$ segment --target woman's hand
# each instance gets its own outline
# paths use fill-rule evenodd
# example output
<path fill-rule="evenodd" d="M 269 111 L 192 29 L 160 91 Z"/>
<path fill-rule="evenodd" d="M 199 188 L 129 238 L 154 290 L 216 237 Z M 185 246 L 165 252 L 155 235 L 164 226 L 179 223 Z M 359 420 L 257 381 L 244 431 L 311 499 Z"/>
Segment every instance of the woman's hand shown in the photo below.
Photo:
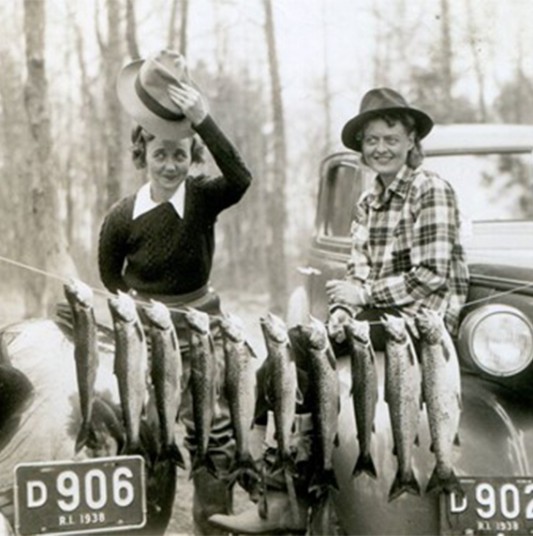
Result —
<path fill-rule="evenodd" d="M 369 303 L 369 299 L 368 292 L 360 285 L 355 284 L 349 281 L 335 279 L 327 281 L 325 287 L 330 303 L 338 303 L 347 305 L 353 307 L 361 306 Z"/>
<path fill-rule="evenodd" d="M 191 86 L 184 83 L 179 83 L 179 85 L 173 85 L 169 86 L 168 91 L 170 97 L 173 103 L 181 109 L 183 113 L 190 121 L 194 125 L 198 125 L 204 120 L 208 113 L 206 101 L 198 91 Z"/>

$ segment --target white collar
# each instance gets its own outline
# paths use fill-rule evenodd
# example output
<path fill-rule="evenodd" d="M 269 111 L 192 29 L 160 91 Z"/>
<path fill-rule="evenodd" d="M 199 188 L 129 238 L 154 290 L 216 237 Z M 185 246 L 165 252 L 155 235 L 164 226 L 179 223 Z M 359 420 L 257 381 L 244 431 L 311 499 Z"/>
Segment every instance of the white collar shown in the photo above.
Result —
<path fill-rule="evenodd" d="M 150 183 L 145 183 L 138 191 L 136 195 L 133 212 L 133 219 L 135 219 L 154 208 L 160 204 L 154 201 L 151 196 Z M 183 218 L 185 201 L 185 181 L 183 181 L 177 189 L 173 196 L 168 200 L 174 208 L 178 215 Z"/>

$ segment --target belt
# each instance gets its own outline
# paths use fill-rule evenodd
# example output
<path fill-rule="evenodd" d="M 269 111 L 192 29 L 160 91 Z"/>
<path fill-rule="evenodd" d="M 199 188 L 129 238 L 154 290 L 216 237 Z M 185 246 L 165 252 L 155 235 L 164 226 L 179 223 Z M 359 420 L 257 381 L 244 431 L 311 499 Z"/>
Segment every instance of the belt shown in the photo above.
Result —
<path fill-rule="evenodd" d="M 198 289 L 189 293 L 172 295 L 160 294 L 138 293 L 137 296 L 141 299 L 149 300 L 152 299 L 160 302 L 169 307 L 177 307 L 185 305 L 194 306 L 194 302 L 201 300 L 210 293 L 214 292 L 212 288 L 207 284 Z"/>
<path fill-rule="evenodd" d="M 190 293 L 175 295 L 138 293 L 136 297 L 146 300 L 152 299 L 162 303 L 171 309 L 187 306 L 201 310 L 211 315 L 215 315 L 220 314 L 220 302 L 219 297 L 212 287 L 207 284 Z"/>

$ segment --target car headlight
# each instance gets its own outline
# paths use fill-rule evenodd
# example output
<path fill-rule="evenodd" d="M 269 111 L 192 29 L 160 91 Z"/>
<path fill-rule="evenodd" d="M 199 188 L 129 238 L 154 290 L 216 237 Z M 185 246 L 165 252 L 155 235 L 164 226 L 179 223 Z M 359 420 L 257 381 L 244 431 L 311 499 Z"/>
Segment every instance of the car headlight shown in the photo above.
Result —
<path fill-rule="evenodd" d="M 524 370 L 533 361 L 533 326 L 529 319 L 519 310 L 513 307 L 501 304 L 492 304 L 478 308 L 467 316 L 461 325 L 458 338 L 459 348 L 465 350 L 476 366 L 485 372 L 494 376 L 505 377 L 514 375 Z"/>

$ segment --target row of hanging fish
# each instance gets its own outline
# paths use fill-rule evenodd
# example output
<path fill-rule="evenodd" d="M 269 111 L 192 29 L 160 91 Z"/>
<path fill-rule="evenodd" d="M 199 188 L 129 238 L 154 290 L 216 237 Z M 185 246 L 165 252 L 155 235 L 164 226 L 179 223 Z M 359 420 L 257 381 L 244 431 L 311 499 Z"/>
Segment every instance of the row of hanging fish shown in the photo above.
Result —
<path fill-rule="evenodd" d="M 420 487 L 412 465 L 414 446 L 418 444 L 418 432 L 421 407 L 425 401 L 431 441 L 431 450 L 435 453 L 436 463 L 425 492 L 434 490 L 460 493 L 461 489 L 452 464 L 453 445 L 458 443 L 458 432 L 461 409 L 461 394 L 459 365 L 454 346 L 440 315 L 430 310 L 424 310 L 417 315 L 415 320 L 420 337 L 420 357 L 417 356 L 404 319 L 386 314 L 382 320 L 385 336 L 385 400 L 388 404 L 394 447 L 398 468 L 389 493 L 389 500 L 393 500 L 405 492 L 420 495 Z M 359 455 L 353 471 L 354 477 L 364 472 L 376 479 L 377 473 L 371 454 L 371 441 L 378 397 L 378 379 L 375 354 L 371 344 L 368 322 L 352 320 L 344 327 L 351 355 L 352 385 L 352 394 L 359 446 Z"/>
<path fill-rule="evenodd" d="M 168 308 L 160 302 L 153 301 L 141 307 L 142 323 L 136 302 L 127 294 L 120 292 L 108 300 L 115 340 L 114 370 L 117 380 L 122 419 L 116 426 L 121 454 L 143 453 L 143 445 L 154 443 L 149 438 L 141 438 L 148 417 L 147 410 L 151 397 L 156 410 L 159 440 L 157 444 L 158 456 L 173 460 L 180 468 L 185 468 L 185 460 L 175 440 L 176 421 L 181 407 L 183 366 L 178 337 Z M 191 474 L 203 467 L 217 475 L 217 470 L 207 451 L 218 394 L 217 386 L 220 382 L 226 391 L 236 443 L 236 458 L 229 475 L 230 482 L 238 481 L 245 484 L 247 479 L 259 479 L 249 449 L 249 432 L 253 421 L 255 389 L 253 355 L 246 342 L 242 328 L 237 318 L 229 315 L 221 319 L 220 326 L 224 343 L 225 377 L 219 380 L 214 344 L 211 336 L 209 315 L 190 308 L 183 316 L 189 328 L 190 376 L 188 387 L 191 392 L 196 445 L 192 465 Z M 91 443 L 93 412 L 98 399 L 94 397 L 95 380 L 99 362 L 96 319 L 93 308 L 93 290 L 81 281 L 73 280 L 63 287 L 72 313 L 74 329 L 74 354 L 82 420 L 76 443 L 76 451 Z"/>

